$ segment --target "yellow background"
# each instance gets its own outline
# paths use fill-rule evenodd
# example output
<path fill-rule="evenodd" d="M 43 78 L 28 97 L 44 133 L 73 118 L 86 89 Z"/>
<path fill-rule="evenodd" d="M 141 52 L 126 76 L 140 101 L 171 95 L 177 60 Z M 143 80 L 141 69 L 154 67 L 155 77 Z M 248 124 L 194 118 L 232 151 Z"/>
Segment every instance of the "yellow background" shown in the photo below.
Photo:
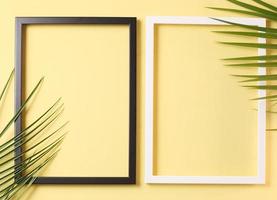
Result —
<path fill-rule="evenodd" d="M 32 122 L 42 111 L 47 109 L 58 97 L 62 97 L 62 101 L 67 105 L 58 122 L 62 123 L 69 119 L 69 125 L 61 132 L 70 131 L 63 143 L 63 147 L 56 160 L 46 171 L 44 176 L 128 176 L 128 163 L 129 103 L 129 30 L 128 26 L 100 25 L 80 25 L 74 26 L 68 25 L 38 25 L 36 26 L 27 26 L 24 37 L 26 42 L 25 49 L 25 75 L 24 79 L 26 83 L 25 95 L 30 93 L 38 79 L 38 74 L 45 76 L 45 80 L 41 89 L 35 100 L 28 107 L 26 124 Z M 50 132 L 58 127 L 58 123 L 51 127 Z"/>
<path fill-rule="evenodd" d="M 256 102 L 250 101 L 251 96 L 257 96 L 256 91 L 250 91 L 237 85 L 236 78 L 230 77 L 230 73 L 246 73 L 241 70 L 222 67 L 222 63 L 218 58 L 256 54 L 258 50 L 242 48 L 230 48 L 220 45 L 215 41 L 230 40 L 240 40 L 239 37 L 229 38 L 214 34 L 211 30 L 225 30 L 233 28 L 226 26 L 157 25 L 155 39 L 155 104 L 155 162 L 156 175 L 174 175 L 239 176 L 256 176 L 257 150 L 257 113 L 253 108 L 257 107 Z M 248 69 L 246 72 L 256 74 L 255 69 Z"/>
<path fill-rule="evenodd" d="M 5 0 L 0 2 L 0 61 L 1 79 L 7 77 L 14 64 L 14 16 L 138 16 L 138 106 L 137 136 L 138 142 L 137 185 L 113 185 L 109 186 L 97 185 L 80 186 L 76 185 L 72 186 L 34 186 L 34 192 L 26 198 L 31 199 L 97 199 L 101 200 L 114 199 L 183 199 L 200 200 L 204 199 L 211 200 L 252 199 L 256 200 L 261 199 L 270 200 L 276 198 L 276 186 L 277 175 L 275 171 L 277 163 L 274 155 L 277 139 L 273 133 L 267 133 L 267 180 L 266 185 L 185 185 L 150 185 L 144 184 L 144 103 L 145 43 L 145 16 L 152 15 L 183 15 L 206 16 L 226 16 L 235 15 L 212 11 L 205 8 L 207 6 L 231 6 L 224 1 L 213 1 L 209 0 L 187 1 L 176 0 L 168 1 L 148 1 L 144 0 L 136 1 L 119 0 L 115 1 L 110 0 L 96 1 L 87 0 L 71 1 L 55 1 L 51 0 L 45 1 L 25 1 Z M 170 43 L 163 39 L 179 33 L 176 29 L 188 37 L 193 36 L 197 33 L 201 42 L 207 41 L 208 45 L 217 46 L 211 43 L 216 37 L 209 33 L 214 27 L 200 28 L 194 27 L 188 32 L 182 27 L 165 27 L 159 29 L 163 42 L 159 53 L 161 58 Z M 233 174 L 244 173 L 241 175 L 253 174 L 256 167 L 248 162 L 255 160 L 255 155 L 249 159 L 249 152 L 253 153 L 253 144 L 255 144 L 255 137 L 251 144 L 244 149 L 241 148 L 243 144 L 238 145 L 243 152 L 232 152 L 230 147 L 226 148 L 229 162 L 232 162 L 232 157 L 239 155 L 241 160 L 246 163 L 240 163 L 240 169 L 231 171 L 229 167 L 223 163 L 227 170 L 221 172 L 224 174 L 229 173 Z M 232 102 L 240 106 L 245 105 L 245 116 L 255 116 L 251 108 L 254 108 L 247 99 L 255 94 L 238 87 L 235 79 L 225 79 L 224 88 L 217 86 L 217 91 L 224 91 L 225 87 L 236 88 Z M 222 78 L 230 78 L 227 74 L 235 72 L 229 69 L 219 69 L 211 62 L 216 62 L 217 66 L 222 63 L 216 60 L 228 54 L 236 55 L 233 48 L 217 47 L 216 53 L 208 52 L 211 56 L 207 66 L 201 66 L 205 73 L 213 73 L 203 67 L 219 70 L 217 76 Z M 184 163 L 180 169 L 173 159 L 169 162 L 164 161 L 172 157 L 161 157 L 157 161 L 160 168 L 156 169 L 159 175 L 172 172 L 183 173 Z M 13 92 L 12 87 L 0 115 L 1 119 L 5 120 L 13 113 Z M 169 135 L 165 133 L 159 138 L 157 144 L 158 152 L 164 156 L 170 155 L 177 150 L 167 151 L 161 146 L 173 148 L 172 144 L 164 142 Z M 183 51 L 193 55 L 193 51 L 187 51 L 194 42 L 199 42 L 194 40 L 182 40 L 181 44 L 187 41 L 187 49 L 180 45 L 177 49 L 172 50 L 178 52 Z M 231 100 L 224 96 L 225 102 L 217 112 L 223 115 L 226 111 L 236 115 L 236 110 L 224 107 Z M 169 59 L 161 64 L 160 80 L 164 77 L 165 70 L 163 66 L 173 58 L 175 54 L 170 54 Z M 30 81 L 34 82 L 47 72 L 34 72 Z M 274 116 L 269 116 L 268 123 L 268 128 L 276 128 Z M 191 76 L 185 81 L 193 80 L 195 71 L 188 67 L 185 72 Z M 241 133 L 254 126 L 243 127 L 246 123 L 240 122 Z M 198 62 L 204 62 L 195 59 L 186 61 L 189 66 Z M 203 123 L 199 115 L 199 126 L 195 127 L 196 134 Z M 199 97 L 198 102 L 202 99 L 203 107 L 207 108 L 206 102 L 204 98 Z M 240 134 L 234 130 L 227 128 L 233 134 Z M 209 132 L 219 127 L 208 127 Z M 47 87 L 46 83 L 40 95 L 44 93 Z M 200 167 L 200 173 L 213 173 L 212 171 L 204 172 Z M 202 39 L 198 29 L 205 34 Z M 50 93 L 53 98 L 60 93 Z M 80 75 L 76 81 L 84 81 Z M 56 84 L 48 79 L 47 84 Z M 175 72 L 167 70 L 173 77 Z M 161 93 L 161 97 L 168 97 L 165 93 Z M 230 142 L 234 142 L 234 137 L 226 136 L 231 138 Z M 118 143 L 122 144 L 123 135 Z M 83 42 L 87 37 L 79 38 Z M 249 124 L 255 124 L 254 118 Z M 36 34 L 35 29 L 29 32 Z M 220 130 L 211 133 L 219 134 Z M 175 66 L 177 70 L 181 70 L 179 66 Z M 248 168 L 244 171 L 240 170 L 244 167 Z M 124 47 L 119 51 L 124 53 Z M 200 82 L 199 87 L 206 82 Z M 178 59 L 183 58 L 179 54 Z M 189 90 L 193 95 L 193 89 Z M 202 93 L 198 89 L 197 94 Z M 198 103 L 188 99 L 192 103 Z M 116 171 L 120 174 L 125 172 Z M 203 89 L 204 94 L 208 92 Z M 176 148 L 181 147 L 179 143 Z M 216 84 L 216 80 L 211 84 Z M 256 130 L 252 130 L 251 135 Z M 200 142 L 192 137 L 196 142 Z M 194 173 L 192 169 L 189 173 Z M 43 31 L 39 28 L 38 32 Z M 200 50 L 205 51 L 204 47 Z M 159 98 L 164 101 L 167 99 Z M 124 34 L 124 28 L 121 33 Z M 163 92 L 171 92 L 166 90 Z"/>

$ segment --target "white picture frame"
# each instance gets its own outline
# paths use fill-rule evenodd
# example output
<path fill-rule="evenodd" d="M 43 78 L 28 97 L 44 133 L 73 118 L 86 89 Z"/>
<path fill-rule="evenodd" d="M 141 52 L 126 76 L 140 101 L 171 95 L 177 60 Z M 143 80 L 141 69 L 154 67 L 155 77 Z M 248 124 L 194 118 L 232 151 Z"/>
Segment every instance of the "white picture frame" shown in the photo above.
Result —
<path fill-rule="evenodd" d="M 265 140 L 266 132 L 266 100 L 261 100 L 257 103 L 258 109 L 258 133 L 257 156 L 257 176 L 161 176 L 153 175 L 153 140 L 154 142 L 153 133 L 153 94 L 154 58 L 154 28 L 155 24 L 176 24 L 199 25 L 230 25 L 207 17 L 174 16 L 152 16 L 146 18 L 146 72 L 145 85 L 146 89 L 145 106 L 145 180 L 146 183 L 154 184 L 265 184 L 265 170 L 266 138 Z M 266 27 L 266 20 L 259 18 L 246 18 L 224 17 L 219 17 L 218 19 L 226 20 L 232 22 L 263 27 Z M 258 67 L 258 75 L 265 75 L 267 70 L 263 67 Z M 266 49 L 258 49 L 258 56 L 266 55 Z M 258 96 L 262 97 L 266 95 L 265 90 L 258 90 Z M 258 38 L 258 43 L 266 43 L 265 38 Z M 262 81 L 258 85 L 263 85 L 266 83 Z"/>

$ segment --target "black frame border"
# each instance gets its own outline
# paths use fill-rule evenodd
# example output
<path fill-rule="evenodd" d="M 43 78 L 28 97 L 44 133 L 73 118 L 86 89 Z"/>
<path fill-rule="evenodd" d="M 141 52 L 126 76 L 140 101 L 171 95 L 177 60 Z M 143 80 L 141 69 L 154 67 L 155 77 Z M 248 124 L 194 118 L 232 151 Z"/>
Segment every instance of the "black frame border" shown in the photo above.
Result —
<path fill-rule="evenodd" d="M 22 83 L 23 85 L 22 76 L 23 47 L 24 41 L 23 30 L 25 26 L 35 24 L 84 24 L 125 25 L 129 25 L 129 97 L 129 168 L 129 177 L 37 177 L 34 184 L 136 184 L 136 50 L 136 17 L 16 17 L 15 38 L 15 109 L 17 112 L 22 104 Z M 22 129 L 22 115 L 20 115 L 15 123 L 15 134 L 18 135 Z M 17 156 L 21 154 L 22 150 L 21 148 L 17 148 L 15 152 Z M 22 158 L 15 159 L 15 163 L 20 162 Z"/>

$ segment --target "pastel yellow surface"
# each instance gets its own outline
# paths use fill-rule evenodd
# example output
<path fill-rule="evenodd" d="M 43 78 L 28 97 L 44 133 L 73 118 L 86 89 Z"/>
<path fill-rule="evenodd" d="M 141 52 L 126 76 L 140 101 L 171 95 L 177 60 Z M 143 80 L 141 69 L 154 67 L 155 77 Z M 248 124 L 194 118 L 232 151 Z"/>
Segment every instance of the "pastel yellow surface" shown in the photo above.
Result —
<path fill-rule="evenodd" d="M 235 176 L 256 175 L 257 167 L 257 119 L 256 102 L 250 101 L 251 96 L 257 96 L 256 91 L 250 91 L 237 85 L 237 79 L 229 75 L 240 71 L 221 66 L 223 63 L 218 58 L 227 57 L 226 46 L 221 46 L 217 42 L 228 38 L 214 34 L 211 30 L 224 30 L 232 28 L 225 26 L 202 26 L 180 25 L 157 25 L 155 32 L 155 100 L 155 163 L 156 175 L 178 175 Z M 231 48 L 227 47 L 229 56 L 255 55 L 258 51 L 244 48 Z M 253 69 L 246 72 L 255 74 L 257 72 Z M 256 42 L 253 38 L 247 42 Z M 229 37 L 229 40 L 240 39 Z"/>
<path fill-rule="evenodd" d="M 42 88 L 26 114 L 26 124 L 30 123 L 41 112 L 54 102 L 57 98 L 61 96 L 66 108 L 59 122 L 70 120 L 70 124 L 62 131 L 70 131 L 57 158 L 44 174 L 46 176 L 128 176 L 128 163 L 129 105 L 129 62 L 128 58 L 129 48 L 129 31 L 128 26 L 97 25 L 57 26 L 27 26 L 25 33 L 26 37 L 25 53 L 25 66 L 26 94 L 30 93 L 40 75 L 46 78 Z"/>
<path fill-rule="evenodd" d="M 155 147 L 157 151 L 155 165 L 157 174 L 167 174 L 178 173 L 177 175 L 203 174 L 226 175 L 254 175 L 256 170 L 255 135 L 256 127 L 254 106 L 248 99 L 255 96 L 255 92 L 238 87 L 237 79 L 232 78 L 227 74 L 241 72 L 245 72 L 222 67 L 223 63 L 217 60 L 227 55 L 235 55 L 240 52 L 247 54 L 255 52 L 242 49 L 237 51 L 233 48 L 216 45 L 215 40 L 227 38 L 209 33 L 217 27 L 193 27 L 187 29 L 181 26 L 164 27 L 158 27 L 158 38 L 160 47 L 158 52 L 160 61 L 158 76 L 160 88 L 158 105 L 167 100 L 170 107 L 162 107 L 158 120 L 158 128 L 165 126 L 176 131 L 159 132 Z M 137 185 L 95 185 L 81 186 L 77 185 L 67 186 L 59 185 L 35 186 L 32 194 L 25 196 L 28 200 L 60 199 L 69 200 L 73 199 L 122 200 L 126 199 L 165 200 L 170 199 L 177 200 L 181 199 L 198 200 L 241 200 L 245 199 L 260 200 L 271 200 L 277 197 L 277 160 L 275 155 L 277 151 L 277 138 L 274 133 L 267 133 L 267 185 L 149 185 L 144 183 L 144 103 L 145 43 L 145 17 L 149 15 L 229 16 L 235 15 L 207 10 L 205 6 L 225 6 L 232 7 L 226 1 L 196 0 L 147 1 L 107 0 L 100 1 L 90 0 L 68 1 L 2 0 L 0 4 L 0 62 L 1 78 L 0 83 L 3 84 L 3 78 L 7 77 L 14 64 L 14 16 L 138 16 L 138 122 L 137 135 L 138 142 Z M 92 80 L 83 77 L 90 76 L 74 69 L 67 70 L 66 66 L 58 66 L 54 71 L 45 66 L 54 62 L 48 59 L 38 59 L 42 55 L 34 51 L 36 46 L 41 48 L 35 40 L 41 38 L 46 30 L 49 37 L 56 41 L 44 40 L 40 43 L 48 48 L 47 52 L 51 54 L 52 46 L 47 42 L 53 42 L 61 44 L 57 37 L 67 37 L 68 29 L 48 27 L 33 27 L 28 31 L 30 38 L 29 42 L 30 62 L 36 65 L 28 73 L 30 84 L 34 85 L 42 75 L 46 75 L 46 81 L 34 104 L 35 109 L 43 110 L 38 101 L 50 103 L 62 95 L 67 106 L 63 117 L 71 121 L 70 129 L 72 136 L 68 136 L 64 144 L 64 151 L 74 142 L 69 138 L 83 140 L 75 135 L 76 128 L 83 130 L 101 130 L 108 127 L 93 126 L 93 119 L 90 124 L 76 125 L 82 121 L 75 116 L 78 111 L 71 109 L 69 104 L 74 105 L 72 101 L 66 97 L 70 90 L 66 90 L 64 85 L 70 78 L 62 76 L 63 81 L 59 85 L 53 80 L 59 78 L 54 76 L 66 70 L 70 73 L 79 73 L 75 80 L 80 83 Z M 112 174 L 126 174 L 127 169 L 123 169 L 126 156 L 126 133 L 114 139 L 120 144 L 115 149 L 115 155 L 114 162 L 121 166 L 115 169 L 104 168 Z M 90 45 L 86 45 L 89 28 L 82 27 L 83 33 L 77 32 L 75 28 L 69 28 L 71 33 L 79 36 L 78 40 L 71 42 L 75 45 L 86 46 L 90 51 L 94 51 Z M 0 118 L 7 121 L 7 116 L 11 116 L 13 111 L 13 92 L 12 87 L 0 116 Z M 120 43 L 126 45 L 126 28 L 114 28 L 113 34 L 108 34 L 101 27 L 100 31 L 112 41 L 117 44 L 112 38 L 120 35 Z M 75 171 L 72 165 L 67 165 L 64 174 L 72 174 L 87 175 L 100 174 L 102 169 L 97 168 L 93 170 Z M 80 62 L 79 57 L 85 56 L 82 67 L 88 64 L 102 64 L 109 62 L 101 58 L 94 60 L 87 59 L 85 55 L 77 52 L 73 57 L 78 55 L 78 63 L 68 63 L 71 67 Z M 165 82 L 181 72 L 188 76 L 185 80 L 181 77 L 171 82 L 172 86 L 181 83 L 175 91 L 171 91 Z M 220 142 L 213 140 L 208 135 L 221 136 L 220 140 L 225 144 L 222 154 L 218 155 L 219 149 L 212 145 Z M 181 116 L 183 121 L 178 122 L 171 119 L 166 123 L 160 124 L 167 118 L 165 114 L 174 112 Z M 186 165 L 190 158 L 188 153 L 185 157 L 185 151 L 192 151 L 203 159 L 194 159 L 190 166 Z M 47 173 L 51 174 L 60 173 L 60 158 L 55 160 L 56 169 L 50 168 Z M 275 115 L 269 115 L 268 128 L 276 128 L 276 119 Z M 180 105 L 194 115 L 195 119 L 190 119 L 187 115 L 181 114 Z M 104 151 L 103 144 L 98 144 L 94 147 L 90 145 L 89 150 L 102 148 L 99 153 Z M 181 99 L 176 99 L 176 108 L 171 106 L 175 96 L 187 95 Z M 60 157 L 69 162 L 71 155 L 61 153 Z M 166 68 L 172 61 L 177 62 L 172 71 Z M 67 57 L 64 52 L 70 50 L 64 47 L 58 56 Z M 196 44 L 205 42 L 205 47 L 194 49 Z M 118 52 L 122 56 L 126 50 L 122 44 Z M 199 51 L 207 59 L 207 63 L 199 59 Z M 180 44 L 171 43 L 172 36 L 179 40 Z M 226 93 L 231 90 L 233 95 L 220 96 L 222 91 Z M 168 48 L 172 49 L 166 58 L 161 56 L 167 52 Z M 102 91 L 106 93 L 107 85 L 101 84 Z M 214 151 L 216 155 L 212 160 L 207 160 Z M 203 113 L 203 109 L 208 109 L 213 115 Z M 182 122 L 186 120 L 194 120 L 191 124 Z M 197 147 L 190 144 L 188 139 L 193 142 L 197 143 Z M 121 88 L 120 97 L 124 94 L 125 88 Z M 117 119 L 121 123 L 127 122 L 123 118 Z M 93 139 L 89 132 L 82 133 Z M 195 89 L 188 87 L 193 81 Z M 80 98 L 86 89 L 82 88 Z M 222 118 L 215 118 L 215 112 Z M 34 53 L 39 57 L 35 62 Z M 124 128 L 126 124 L 121 124 L 119 128 Z M 90 116 L 86 116 L 85 122 L 89 120 Z M 124 69 L 121 74 L 126 78 Z M 127 59 L 123 55 L 122 63 Z M 90 105 L 90 109 L 95 109 L 94 105 Z M 235 123 L 230 122 L 229 117 L 233 119 Z M 101 159 L 97 154 L 94 159 Z M 207 90 L 203 89 L 203 85 L 207 86 Z M 102 51 L 110 50 L 103 47 Z M 112 110 L 120 109 L 113 106 Z M 203 165 L 198 169 L 199 162 Z M 244 73 L 253 73 L 253 71 L 248 71 Z M 275 4 L 273 0 L 267 1 Z M 238 119 L 234 118 L 239 113 Z M 65 61 L 57 59 L 57 62 Z M 84 141 L 87 145 L 90 141 Z M 80 160 L 86 160 L 80 156 Z M 122 162 L 116 162 L 120 158 Z M 233 144 L 237 147 L 232 149 Z M 110 76 L 106 71 L 105 75 Z M 163 75 L 168 72 L 168 76 Z M 216 99 L 217 104 L 212 99 Z M 239 167 L 234 169 L 234 165 Z"/>

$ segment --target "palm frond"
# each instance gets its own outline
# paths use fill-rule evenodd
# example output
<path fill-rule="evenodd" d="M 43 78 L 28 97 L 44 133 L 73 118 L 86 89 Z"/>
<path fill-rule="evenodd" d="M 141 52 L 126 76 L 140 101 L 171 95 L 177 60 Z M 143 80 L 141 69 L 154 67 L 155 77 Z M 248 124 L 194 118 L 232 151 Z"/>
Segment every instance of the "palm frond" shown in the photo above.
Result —
<path fill-rule="evenodd" d="M 0 148 L 0 199 L 7 200 L 16 199 L 22 196 L 35 180 L 37 175 L 41 173 L 44 168 L 55 158 L 59 150 L 61 144 L 64 139 L 66 133 L 62 132 L 67 123 L 60 126 L 55 130 L 50 133 L 46 131 L 47 128 L 54 124 L 63 111 L 63 105 L 60 98 L 57 101 L 19 133 L 15 134 L 10 138 L 1 143 Z M 13 123 L 17 120 L 33 97 L 38 91 L 44 79 L 43 77 L 36 85 L 22 104 L 22 105 L 0 132 L 0 139 L 6 134 Z M 5 94 L 11 82 L 14 72 L 13 70 L 4 86 L 3 90 L 0 94 L 0 101 L 3 100 Z M 24 149 L 19 153 L 15 153 L 18 148 Z M 20 160 L 20 162 L 15 162 L 15 160 Z M 24 146 L 27 148 L 22 148 Z"/>
<path fill-rule="evenodd" d="M 251 30 L 249 31 L 215 31 L 216 33 L 221 34 L 235 35 L 247 37 L 252 37 L 270 39 L 272 43 L 259 43 L 235 42 L 220 42 L 221 44 L 240 47 L 259 48 L 267 50 L 273 50 L 277 49 L 277 43 L 274 42 L 277 37 L 277 29 L 275 28 L 264 27 L 242 24 L 234 22 L 221 19 L 217 19 L 213 18 L 215 20 L 244 29 Z M 237 6 L 238 9 L 229 8 L 225 8 L 209 7 L 212 9 L 221 11 L 226 12 L 230 12 L 249 15 L 252 16 L 264 18 L 270 21 L 277 21 L 277 8 L 276 6 L 266 2 L 265 0 L 252 0 L 253 4 L 251 3 L 246 3 L 241 0 L 225 0 Z M 225 66 L 246 68 L 253 67 L 261 67 L 270 69 L 277 67 L 277 53 L 272 55 L 254 56 L 235 57 L 229 58 L 225 58 L 222 60 L 229 63 Z M 277 95 L 273 93 L 277 91 L 277 86 L 267 81 L 277 81 L 277 74 L 269 74 L 267 75 L 232 75 L 242 79 L 239 83 L 247 83 L 264 81 L 265 85 L 242 85 L 244 87 L 252 89 L 265 90 L 272 91 L 273 94 L 257 98 L 253 98 L 253 100 L 262 100 L 277 101 Z M 277 131 L 277 129 L 270 129 L 267 131 Z M 236 63 L 231 63 L 229 62 L 236 62 Z M 239 64 L 238 61 L 242 61 Z"/>

